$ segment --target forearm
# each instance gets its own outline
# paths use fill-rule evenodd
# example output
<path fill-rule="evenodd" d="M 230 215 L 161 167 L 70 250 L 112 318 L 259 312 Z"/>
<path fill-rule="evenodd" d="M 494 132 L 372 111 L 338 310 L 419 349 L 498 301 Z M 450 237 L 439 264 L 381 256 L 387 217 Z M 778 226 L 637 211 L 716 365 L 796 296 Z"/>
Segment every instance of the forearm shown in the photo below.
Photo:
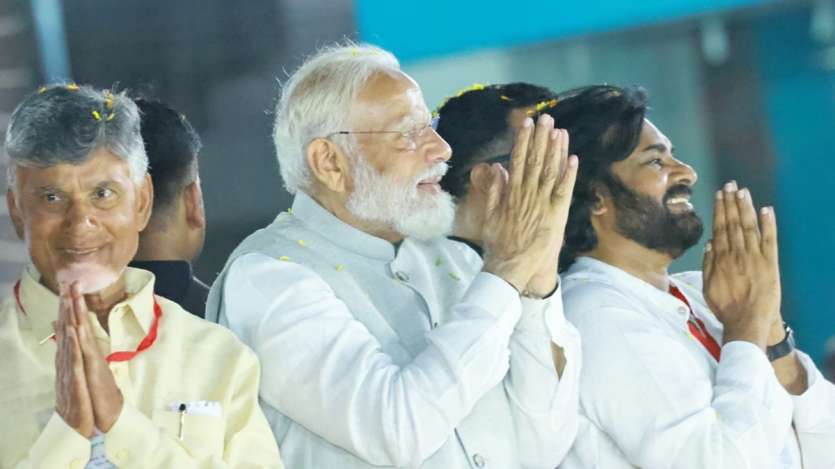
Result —
<path fill-rule="evenodd" d="M 579 380 L 580 368 L 580 345 L 579 334 L 562 316 L 560 295 L 558 291 L 550 300 L 523 299 L 523 315 L 511 339 L 511 365 L 505 384 L 510 399 L 519 447 L 524 449 L 519 453 L 524 455 L 523 467 L 553 467 L 558 465 L 569 449 L 576 433 L 578 424 Z"/>
<path fill-rule="evenodd" d="M 427 347 L 411 358 L 395 335 L 377 337 L 317 278 L 311 276 L 294 287 L 307 286 L 307 299 L 301 305 L 296 294 L 275 302 L 259 320 L 258 341 L 254 347 L 263 364 L 262 399 L 280 412 L 329 442 L 372 464 L 389 466 L 418 465 L 444 444 L 482 396 L 501 382 L 507 372 L 510 337 L 519 315 L 519 299 L 514 290 L 502 280 L 486 274 L 479 274 L 462 300 L 450 313 L 451 319 L 426 334 Z M 237 327 L 233 312 L 231 326 Z M 356 422 L 363 422 L 359 432 Z"/>
<path fill-rule="evenodd" d="M 794 405 L 793 422 L 799 439 L 800 447 L 806 467 L 814 468 L 821 467 L 835 467 L 835 453 L 832 449 L 835 445 L 835 384 L 827 381 L 816 367 L 810 357 L 801 351 L 796 350 L 794 354 L 804 370 L 808 383 L 807 389 L 801 394 L 791 396 Z"/>
<path fill-rule="evenodd" d="M 15 469 L 24 469 L 48 467 L 70 467 L 74 464 L 86 464 L 90 458 L 91 450 L 91 441 L 82 436 L 66 423 L 57 413 L 53 413 L 46 426 L 29 451 L 26 458 L 15 465 Z"/>
<path fill-rule="evenodd" d="M 643 467 L 675 467 L 685 469 L 699 469 L 705 467 L 724 469 L 772 467 L 782 451 L 791 434 L 791 401 L 774 377 L 769 364 L 761 352 L 745 342 L 733 342 L 723 346 L 721 359 L 712 389 L 703 386 L 704 382 L 682 382 L 675 385 L 675 396 L 681 396 L 683 402 L 675 404 L 675 412 L 668 414 L 658 411 L 666 397 L 653 392 L 644 392 L 631 398 L 640 404 L 640 410 L 648 415 L 635 417 L 644 420 L 648 428 L 633 428 L 634 435 L 618 434 L 616 439 L 625 442 L 626 453 L 634 464 Z M 707 397 L 704 407 L 694 405 L 699 400 Z"/>
<path fill-rule="evenodd" d="M 806 391 L 808 387 L 808 382 L 806 370 L 801 364 L 797 352 L 793 351 L 787 355 L 771 362 L 778 380 L 783 387 L 792 395 L 799 395 Z M 780 317 L 772 326 L 767 341 L 768 346 L 773 346 L 783 341 L 786 337 L 787 332 Z"/>

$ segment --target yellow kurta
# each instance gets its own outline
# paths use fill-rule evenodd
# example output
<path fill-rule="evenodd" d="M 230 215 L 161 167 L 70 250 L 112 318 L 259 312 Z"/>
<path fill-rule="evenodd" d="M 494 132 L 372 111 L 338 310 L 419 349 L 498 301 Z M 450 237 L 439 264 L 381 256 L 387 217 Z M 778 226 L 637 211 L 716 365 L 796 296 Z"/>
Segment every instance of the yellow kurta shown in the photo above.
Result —
<path fill-rule="evenodd" d="M 218 467 L 259 467 L 282 468 L 275 440 L 258 403 L 259 366 L 255 355 L 228 330 L 193 316 L 171 301 L 156 297 L 162 309 L 157 338 L 153 345 L 127 362 L 112 362 L 109 366 L 124 397 L 124 407 L 117 421 L 104 438 L 107 459 L 119 467 L 179 468 Z M 24 269 L 20 286 L 21 311 L 12 295 L 0 305 L 0 423 L 0 468 L 83 468 L 91 457 L 91 443 L 64 422 L 55 411 L 55 342 L 51 339 L 39 346 L 40 341 L 52 333 L 52 323 L 58 316 L 58 297 L 40 284 L 34 266 Z M 153 275 L 146 271 L 128 268 L 125 274 L 129 298 L 113 307 L 108 319 L 109 336 L 91 312 L 91 326 L 104 356 L 114 351 L 133 351 L 146 335 L 153 321 Z M 201 401 L 209 401 L 210 412 L 187 414 L 183 418 L 182 441 L 178 437 L 181 418 L 175 408 L 181 403 L 200 408 Z"/>

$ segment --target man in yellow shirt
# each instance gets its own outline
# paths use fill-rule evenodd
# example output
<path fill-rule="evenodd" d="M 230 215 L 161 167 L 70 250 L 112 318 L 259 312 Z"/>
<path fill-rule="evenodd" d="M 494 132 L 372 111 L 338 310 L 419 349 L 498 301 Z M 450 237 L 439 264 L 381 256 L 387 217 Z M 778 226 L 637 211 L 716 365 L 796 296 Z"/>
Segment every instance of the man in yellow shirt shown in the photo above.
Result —
<path fill-rule="evenodd" d="M 258 404 L 259 366 L 255 356 L 227 330 L 190 315 L 177 304 L 153 294 L 154 278 L 149 272 L 126 267 L 136 251 L 139 233 L 148 222 L 153 196 L 136 106 L 127 96 L 74 85 L 45 87 L 25 99 L 13 113 L 4 142 L 9 159 L 7 204 L 18 235 L 24 239 L 32 262 L 0 309 L 0 415 L 0 468 L 225 467 L 282 467 L 275 441 Z"/>

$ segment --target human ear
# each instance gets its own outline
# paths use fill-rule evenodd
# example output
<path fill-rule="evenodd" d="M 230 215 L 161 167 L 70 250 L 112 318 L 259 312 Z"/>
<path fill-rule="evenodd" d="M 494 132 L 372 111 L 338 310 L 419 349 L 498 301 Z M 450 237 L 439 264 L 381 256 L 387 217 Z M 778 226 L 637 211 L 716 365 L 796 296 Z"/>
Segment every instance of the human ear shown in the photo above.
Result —
<path fill-rule="evenodd" d="M 182 194 L 186 217 L 187 226 L 203 229 L 206 225 L 205 210 L 203 200 L 201 187 L 198 179 L 185 187 Z"/>
<path fill-rule="evenodd" d="M 349 181 L 350 167 L 347 156 L 334 142 L 324 138 L 317 138 L 308 145 L 306 152 L 306 159 L 312 175 L 318 182 L 332 191 L 341 193 L 349 191 Z"/>

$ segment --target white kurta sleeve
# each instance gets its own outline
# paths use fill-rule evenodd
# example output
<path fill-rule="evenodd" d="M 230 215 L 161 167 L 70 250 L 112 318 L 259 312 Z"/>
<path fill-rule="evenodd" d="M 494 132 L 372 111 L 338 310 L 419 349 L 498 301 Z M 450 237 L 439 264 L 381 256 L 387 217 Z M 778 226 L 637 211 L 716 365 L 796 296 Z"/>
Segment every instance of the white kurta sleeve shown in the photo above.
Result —
<path fill-rule="evenodd" d="M 806 370 L 808 381 L 808 388 L 804 393 L 798 396 L 792 396 L 794 407 L 793 421 L 799 438 L 799 443 L 804 463 L 806 468 L 835 468 L 835 385 L 824 378 L 809 356 L 797 350 L 798 357 Z"/>
<path fill-rule="evenodd" d="M 488 273 L 478 274 L 461 301 L 452 312 L 453 320 L 427 333 L 428 346 L 407 365 L 398 367 L 382 350 L 380 343 L 337 297 L 329 286 L 311 270 L 298 264 L 276 260 L 261 254 L 249 254 L 237 259 L 230 267 L 224 285 L 224 309 L 230 328 L 255 350 L 262 363 L 261 397 L 266 403 L 331 443 L 341 447 L 371 464 L 415 467 L 440 448 L 481 397 L 503 379 L 509 367 L 508 344 L 521 309 L 518 293 L 504 281 Z"/>
<path fill-rule="evenodd" d="M 593 424 L 604 430 L 632 464 L 646 469 L 674 467 L 678 469 L 756 469 L 773 467 L 791 431 L 792 400 L 779 383 L 764 353 L 751 343 L 736 341 L 724 344 L 713 384 L 707 371 L 696 361 L 678 338 L 673 338 L 654 321 L 626 308 L 606 307 L 591 310 L 583 308 L 571 315 L 583 336 L 583 353 L 586 364 L 581 382 L 581 400 L 584 411 Z"/>
<path fill-rule="evenodd" d="M 581 362 L 580 338 L 575 328 L 565 320 L 562 307 L 561 291 L 557 290 L 552 296 L 544 300 L 522 299 L 522 316 L 512 336 L 510 344 L 510 370 L 504 381 L 513 414 L 522 468 L 551 469 L 559 465 L 573 443 L 578 427 L 578 397 Z M 557 374 L 553 359 L 552 344 L 561 347 L 566 358 L 566 363 L 561 376 Z"/>

